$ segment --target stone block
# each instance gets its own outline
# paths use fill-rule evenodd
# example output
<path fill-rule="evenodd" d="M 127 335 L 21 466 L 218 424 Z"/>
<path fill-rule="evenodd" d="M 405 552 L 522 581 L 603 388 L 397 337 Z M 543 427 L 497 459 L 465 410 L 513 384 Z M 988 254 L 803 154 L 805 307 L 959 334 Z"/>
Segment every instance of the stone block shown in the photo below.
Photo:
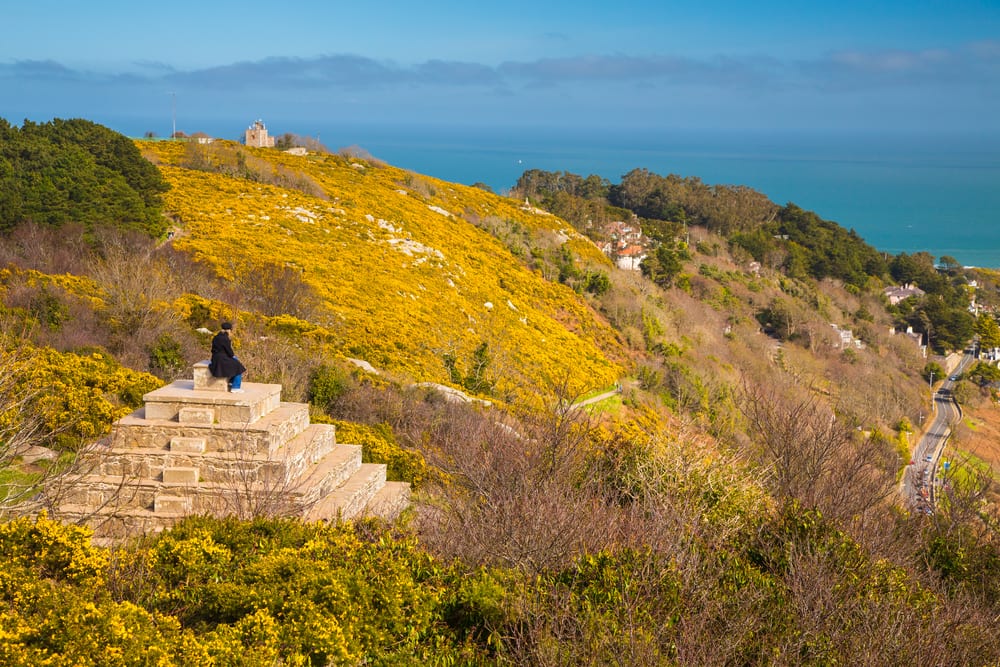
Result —
<path fill-rule="evenodd" d="M 162 475 L 162 481 L 166 484 L 197 484 L 199 477 L 199 470 L 195 467 L 171 467 L 169 468 L 164 468 Z"/>
<path fill-rule="evenodd" d="M 170 439 L 169 448 L 171 452 L 203 454 L 206 450 L 206 442 L 204 438 L 176 436 Z"/>
<path fill-rule="evenodd" d="M 154 513 L 187 513 L 191 511 L 191 503 L 189 498 L 163 495 L 157 495 L 154 501 Z"/>
<path fill-rule="evenodd" d="M 215 420 L 215 409 L 204 407 L 186 407 L 178 409 L 178 421 L 182 423 L 199 424 L 212 424 Z"/>
<path fill-rule="evenodd" d="M 157 420 L 168 421 L 177 418 L 179 407 L 176 403 L 160 402 L 151 402 L 147 401 L 144 408 L 144 418 L 147 420 Z"/>
<path fill-rule="evenodd" d="M 228 392 L 228 382 L 227 378 L 217 378 L 212 376 L 209 371 L 209 360 L 204 360 L 193 365 L 193 388 L 196 390 Z"/>

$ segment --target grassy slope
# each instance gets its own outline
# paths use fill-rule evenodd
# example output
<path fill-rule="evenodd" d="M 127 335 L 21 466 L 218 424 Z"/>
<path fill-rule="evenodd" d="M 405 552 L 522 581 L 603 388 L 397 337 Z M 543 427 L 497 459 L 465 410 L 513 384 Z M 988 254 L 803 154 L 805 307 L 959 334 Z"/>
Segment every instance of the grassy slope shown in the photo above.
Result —
<path fill-rule="evenodd" d="M 622 351 L 614 331 L 573 292 L 527 269 L 499 241 L 462 218 L 494 216 L 536 230 L 548 230 L 569 238 L 575 251 L 589 252 L 599 262 L 599 253 L 566 223 L 552 216 L 521 209 L 517 202 L 472 188 L 416 176 L 402 170 L 326 155 L 298 157 L 274 151 L 252 151 L 255 156 L 305 174 L 324 189 L 329 201 L 291 190 L 178 167 L 182 146 L 163 142 L 141 146 L 156 153 L 165 177 L 174 187 L 165 197 L 167 210 L 181 218 L 183 229 L 175 244 L 214 264 L 222 274 L 230 274 L 230 261 L 244 258 L 287 263 L 302 269 L 305 280 L 317 290 L 336 317 L 334 328 L 343 354 L 360 357 L 379 367 L 421 380 L 447 381 L 441 355 L 453 347 L 461 364 L 481 342 L 488 342 L 495 367 L 515 386 L 546 387 L 569 379 L 572 391 L 580 392 L 612 383 L 620 376 Z"/>

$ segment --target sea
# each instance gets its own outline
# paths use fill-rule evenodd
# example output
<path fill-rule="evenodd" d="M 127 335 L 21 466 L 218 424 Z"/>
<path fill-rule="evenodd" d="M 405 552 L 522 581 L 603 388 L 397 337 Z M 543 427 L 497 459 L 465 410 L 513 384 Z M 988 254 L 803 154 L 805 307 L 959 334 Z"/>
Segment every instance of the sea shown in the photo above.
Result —
<path fill-rule="evenodd" d="M 790 202 L 855 231 L 871 245 L 888 254 L 921 252 L 951 257 L 968 266 L 1000 268 L 1000 136 L 958 131 L 889 132 L 790 130 L 683 130 L 668 128 L 481 127 L 472 125 L 402 125 L 363 123 L 274 122 L 268 125 L 272 136 L 288 132 L 313 137 L 332 150 L 356 146 L 393 165 L 449 181 L 466 184 L 483 183 L 499 193 L 506 193 L 526 170 L 564 171 L 586 176 L 594 173 L 615 183 L 634 168 L 645 168 L 655 173 L 698 177 L 708 184 L 747 185 L 763 193 L 780 206 Z M 229 126 L 223 133 L 206 122 L 213 137 L 238 138 L 241 129 Z"/>
<path fill-rule="evenodd" d="M 971 134 L 766 132 L 747 132 L 581 129 L 523 129 L 419 127 L 398 128 L 370 127 L 332 128 L 320 135 L 320 141 L 332 149 L 355 145 L 396 166 L 462 184 L 484 183 L 500 194 L 510 189 L 525 170 L 567 171 L 584 176 L 595 174 L 616 183 L 630 170 L 643 167 L 655 173 L 697 177 L 709 184 L 747 185 L 763 193 L 780 206 L 790 202 L 855 231 L 875 248 L 891 254 L 927 251 L 935 257 L 950 256 L 967 266 L 1000 268 L 1000 136 L 988 137 Z"/>

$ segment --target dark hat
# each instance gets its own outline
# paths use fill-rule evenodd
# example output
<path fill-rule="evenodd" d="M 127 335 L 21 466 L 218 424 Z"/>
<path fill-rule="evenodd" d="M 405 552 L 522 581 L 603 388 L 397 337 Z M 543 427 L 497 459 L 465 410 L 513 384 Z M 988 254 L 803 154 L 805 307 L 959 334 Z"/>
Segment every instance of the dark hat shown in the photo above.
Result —
<path fill-rule="evenodd" d="M 227 321 L 228 322 L 223 322 L 221 325 L 221 329 L 224 330 L 231 330 L 233 327 L 232 323 Z"/>

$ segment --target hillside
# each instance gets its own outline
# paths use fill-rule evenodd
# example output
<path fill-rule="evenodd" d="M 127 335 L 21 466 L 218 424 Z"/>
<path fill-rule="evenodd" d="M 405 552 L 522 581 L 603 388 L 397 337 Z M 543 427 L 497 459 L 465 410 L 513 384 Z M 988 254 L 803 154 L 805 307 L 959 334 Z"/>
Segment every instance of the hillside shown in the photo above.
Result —
<path fill-rule="evenodd" d="M 464 363 L 481 343 L 487 344 L 500 390 L 536 389 L 545 394 L 555 382 L 569 380 L 577 393 L 608 386 L 620 377 L 625 354 L 615 332 L 570 290 L 523 266 L 511 252 L 525 250 L 516 230 L 520 227 L 533 236 L 559 239 L 596 266 L 608 262 L 569 225 L 552 216 L 472 188 L 441 182 L 381 164 L 320 153 L 301 157 L 271 151 L 267 169 L 301 175 L 322 195 L 315 196 L 296 190 L 176 166 L 184 161 L 183 145 L 151 142 L 142 148 L 155 157 L 172 188 L 165 196 L 165 206 L 179 221 L 180 234 L 173 245 L 212 265 L 226 279 L 244 271 L 251 281 L 256 266 L 269 263 L 295 268 L 323 301 L 323 324 L 335 349 L 343 355 L 360 358 L 378 368 L 422 381 L 449 382 L 443 358 L 451 353 Z M 508 247 L 476 225 L 503 225 L 513 231 Z M 528 246 L 527 252 L 545 253 L 548 249 Z M 262 152 L 249 150 L 259 160 Z"/>
<path fill-rule="evenodd" d="M 111 215 L 98 224 L 49 223 L 29 217 L 2 221 L 0 420 L 4 523 L 0 525 L 0 598 L 7 606 L 0 662 L 25 665 L 62 660 L 74 664 L 336 664 L 605 665 L 994 664 L 1000 657 L 994 622 L 1000 610 L 1000 557 L 995 516 L 976 475 L 955 476 L 955 489 L 932 516 L 911 512 L 899 501 L 898 476 L 908 458 L 907 433 L 929 408 L 925 359 L 913 339 L 889 330 L 912 319 L 935 329 L 968 305 L 971 275 L 937 268 L 922 255 L 875 261 L 863 239 L 792 205 L 778 207 L 747 191 L 634 172 L 627 184 L 651 187 L 612 194 L 612 185 L 591 182 L 591 199 L 568 192 L 517 200 L 401 170 L 369 157 L 315 153 L 302 156 L 226 143 L 135 141 L 132 145 L 171 187 L 158 195 L 170 233 L 152 236 Z M 88 531 L 37 512 L 78 474 L 75 452 L 94 443 L 152 387 L 188 373 L 191 362 L 204 358 L 211 329 L 234 319 L 237 350 L 253 381 L 282 383 L 284 400 L 308 400 L 313 421 L 335 423 L 338 441 L 359 444 L 366 461 L 387 463 L 391 476 L 412 483 L 415 503 L 402 521 L 310 524 L 264 515 L 247 522 L 192 517 L 173 529 L 109 551 L 90 544 Z M 655 271 L 620 271 L 597 248 L 586 222 L 628 214 L 634 204 L 658 240 Z M 928 298 L 889 307 L 881 289 L 899 274 L 928 287 Z M 425 382 L 447 384 L 492 403 L 451 402 Z M 571 401 L 619 382 L 622 392 L 581 410 Z M 996 409 L 971 377 L 962 384 L 982 410 Z M 979 276 L 981 303 L 1000 302 L 995 285 Z M 39 444 L 59 457 L 50 463 L 21 455 Z M 972 412 L 969 425 L 987 435 L 982 413 Z"/>

